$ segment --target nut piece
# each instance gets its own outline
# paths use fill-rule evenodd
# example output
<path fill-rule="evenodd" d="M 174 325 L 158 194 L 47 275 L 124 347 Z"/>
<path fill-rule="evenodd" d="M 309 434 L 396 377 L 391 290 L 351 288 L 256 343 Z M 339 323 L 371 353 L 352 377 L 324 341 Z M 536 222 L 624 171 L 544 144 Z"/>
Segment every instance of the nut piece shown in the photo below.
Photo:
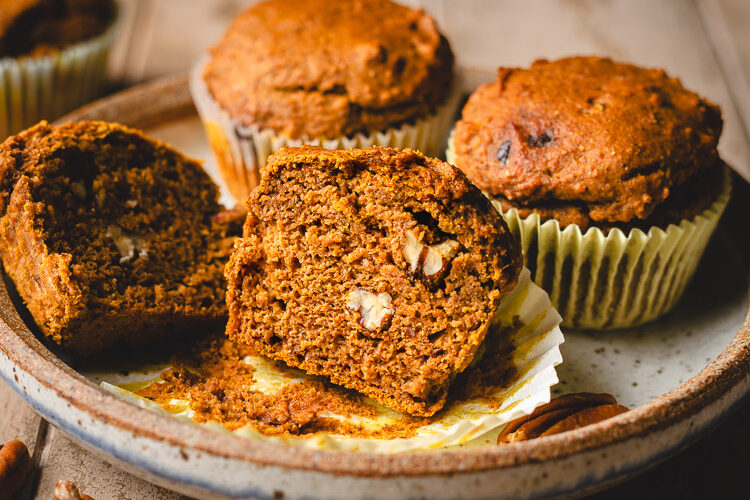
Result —
<path fill-rule="evenodd" d="M 402 251 L 404 257 L 410 266 L 410 271 L 412 275 L 416 275 L 421 272 L 424 276 L 433 276 L 446 270 L 448 262 L 453 259 L 459 248 L 459 243 L 454 240 L 447 240 L 435 245 L 424 245 L 419 242 L 419 236 L 414 228 L 405 232 L 405 242 Z"/>
<path fill-rule="evenodd" d="M 14 497 L 14 493 L 18 491 L 22 485 L 31 468 L 31 460 L 27 449 L 23 442 L 15 440 L 0 446 L 0 500 L 7 500 Z"/>
<path fill-rule="evenodd" d="M 95 500 L 90 496 L 85 494 L 81 494 L 79 490 L 75 484 L 69 481 L 64 480 L 60 480 L 56 485 L 54 492 L 54 500 Z"/>
<path fill-rule="evenodd" d="M 611 394 L 578 393 L 560 396 L 549 403 L 536 408 L 531 414 L 517 419 L 509 423 L 500 433 L 497 440 L 498 444 L 521 441 L 568 431 L 583 427 L 609 418 L 629 410 L 625 407 L 617 404 L 615 399 Z"/>
<path fill-rule="evenodd" d="M 627 407 L 617 404 L 603 405 L 586 408 L 560 420 L 541 434 L 541 436 L 545 436 L 565 432 L 572 430 L 605 420 L 621 413 L 628 411 Z"/>
<path fill-rule="evenodd" d="M 352 310 L 359 312 L 360 316 L 359 324 L 365 329 L 369 331 L 385 330 L 389 328 L 394 311 L 390 294 L 384 292 L 377 295 L 364 289 L 358 289 L 349 293 L 347 307 Z"/>
<path fill-rule="evenodd" d="M 121 256 L 119 263 L 123 263 L 128 262 L 136 256 L 136 251 L 139 258 L 146 259 L 148 256 L 147 248 L 144 240 L 138 237 L 125 234 L 120 227 L 110 224 L 107 228 L 105 236 L 112 238 Z"/>
<path fill-rule="evenodd" d="M 71 190 L 76 197 L 82 200 L 86 198 L 87 194 L 85 186 L 80 182 L 73 182 L 69 185 L 71 185 Z"/>

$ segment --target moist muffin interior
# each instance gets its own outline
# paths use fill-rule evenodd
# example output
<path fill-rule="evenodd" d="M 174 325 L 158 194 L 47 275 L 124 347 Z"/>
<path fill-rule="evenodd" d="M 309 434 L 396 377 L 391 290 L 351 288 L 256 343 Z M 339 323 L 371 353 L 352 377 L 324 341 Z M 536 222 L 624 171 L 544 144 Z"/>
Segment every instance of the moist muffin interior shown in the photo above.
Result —
<path fill-rule="evenodd" d="M 111 136 L 95 145 L 68 148 L 59 160 L 62 168 L 44 183 L 31 189 L 30 196 L 41 205 L 36 227 L 44 235 L 51 252 L 71 254 L 74 272 L 86 277 L 94 299 L 91 306 L 98 307 L 110 301 L 130 301 L 139 302 L 155 300 L 157 283 L 167 294 L 176 292 L 189 270 L 201 265 L 206 258 L 205 251 L 211 236 L 211 216 L 220 210 L 216 200 L 217 191 L 215 185 L 192 165 L 158 153 L 144 144 L 117 143 L 122 139 Z M 197 284 L 191 290 L 207 307 L 214 298 L 214 284 Z M 120 246 L 135 245 L 132 256 Z M 175 216 L 180 213 L 193 215 L 189 218 Z"/>
<path fill-rule="evenodd" d="M 45 123 L 7 141 L 0 152 L 2 192 L 0 228 L 3 239 L 2 253 L 5 264 L 41 329 L 58 343 L 84 353 L 104 347 L 122 334 L 136 340 L 148 336 L 152 329 L 169 329 L 192 319 L 197 326 L 202 321 L 217 323 L 225 316 L 223 266 L 232 246 L 231 232 L 239 232 L 239 217 L 221 216 L 217 187 L 194 161 L 131 130 L 111 124 L 87 122 L 54 128 Z M 28 259 L 18 253 L 26 246 L 37 254 Z M 22 241 L 20 248 L 10 248 L 15 239 Z"/>
<path fill-rule="evenodd" d="M 229 321 L 227 330 L 231 338 L 252 345 L 264 354 L 315 374 L 327 375 L 334 382 L 363 392 L 387 406 L 416 415 L 431 415 L 443 406 L 450 381 L 469 364 L 482 340 L 501 296 L 513 288 L 520 269 L 520 251 L 504 224 L 480 193 L 455 168 L 412 152 L 375 148 L 345 152 L 329 152 L 313 148 L 286 148 L 273 157 L 260 186 L 248 201 L 249 212 L 242 239 L 227 266 Z M 419 270 L 415 275 L 403 249 L 410 230 L 427 247 L 450 241 L 457 242 L 455 252 L 441 271 L 429 276 Z M 352 307 L 352 293 L 360 290 L 375 296 L 388 293 L 392 313 L 374 328 L 367 328 L 361 308 Z"/>

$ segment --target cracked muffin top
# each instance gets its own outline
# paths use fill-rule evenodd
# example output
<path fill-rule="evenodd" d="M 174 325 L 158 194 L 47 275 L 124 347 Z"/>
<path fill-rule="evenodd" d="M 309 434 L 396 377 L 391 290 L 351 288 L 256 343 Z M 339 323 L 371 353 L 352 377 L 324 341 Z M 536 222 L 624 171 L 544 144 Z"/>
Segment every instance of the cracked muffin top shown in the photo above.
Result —
<path fill-rule="evenodd" d="M 334 137 L 384 129 L 420 118 L 428 114 L 446 99 L 452 79 L 453 56 L 447 41 L 439 32 L 434 19 L 421 10 L 413 10 L 386 0 L 327 1 L 323 0 L 271 0 L 253 6 L 235 19 L 221 41 L 211 51 L 211 57 L 204 70 L 204 78 L 213 97 L 229 115 L 244 125 L 270 129 L 294 137 Z"/>
<path fill-rule="evenodd" d="M 721 165 L 716 148 L 722 128 L 720 108 L 681 86 L 681 82 L 658 69 L 647 69 L 598 57 L 572 57 L 554 61 L 538 60 L 529 69 L 499 68 L 497 80 L 482 86 L 470 97 L 455 128 L 453 139 L 457 164 L 480 188 L 510 205 L 541 211 L 558 219 L 563 226 L 569 223 L 620 223 L 646 219 L 673 193 L 688 190 L 686 183 L 705 177 L 713 178 Z"/>

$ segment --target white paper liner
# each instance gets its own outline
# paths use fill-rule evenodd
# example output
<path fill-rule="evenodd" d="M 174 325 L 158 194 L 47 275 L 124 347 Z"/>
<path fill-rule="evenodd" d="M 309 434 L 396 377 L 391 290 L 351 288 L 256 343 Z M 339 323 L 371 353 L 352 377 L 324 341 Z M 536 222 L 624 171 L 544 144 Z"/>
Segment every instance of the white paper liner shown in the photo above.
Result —
<path fill-rule="evenodd" d="M 452 124 L 460 96 L 460 85 L 457 77 L 453 84 L 453 89 L 447 100 L 434 113 L 411 124 L 406 124 L 380 132 L 365 134 L 359 133 L 351 137 L 343 136 L 328 139 L 322 138 L 309 138 L 293 139 L 266 128 L 262 129 L 256 126 L 249 127 L 238 123 L 229 116 L 212 97 L 202 76 L 204 67 L 210 58 L 206 54 L 192 67 L 190 75 L 190 92 L 205 128 L 208 140 L 214 152 L 219 170 L 229 190 L 237 200 L 244 200 L 258 183 L 267 159 L 274 151 L 285 146 L 299 146 L 305 144 L 321 146 L 327 149 L 346 149 L 376 146 L 416 149 L 429 156 L 438 156 L 443 153 L 445 140 Z"/>
<path fill-rule="evenodd" d="M 449 405 L 438 419 L 417 429 L 413 438 L 377 439 L 319 433 L 301 436 L 267 436 L 248 426 L 230 432 L 219 423 L 197 424 L 251 438 L 272 440 L 311 448 L 388 453 L 439 448 L 464 444 L 476 439 L 516 418 L 530 413 L 538 406 L 550 401 L 550 389 L 558 380 L 555 368 L 562 360 L 559 345 L 565 340 L 558 326 L 562 318 L 551 305 L 546 293 L 531 281 L 529 270 L 524 268 L 515 289 L 502 300 L 494 322 L 503 325 L 511 325 L 517 316 L 521 326 L 512 337 L 514 348 L 512 356 L 516 369 L 515 379 L 507 388 L 489 397 L 495 400 L 494 409 L 489 406 L 485 397 Z M 159 374 L 166 365 L 146 372 L 133 372 L 126 376 L 113 372 L 86 375 L 107 390 L 139 406 L 189 421 L 191 414 L 187 401 L 173 399 L 168 412 L 153 402 L 131 392 L 158 380 Z M 308 376 L 296 369 L 280 370 L 263 358 L 252 356 L 244 360 L 254 366 L 255 389 L 271 395 L 285 385 L 297 382 Z M 393 422 L 404 416 L 367 399 L 377 410 L 378 416 L 374 419 L 359 417 L 339 417 L 372 428 Z"/>
<path fill-rule="evenodd" d="M 109 52 L 114 42 L 117 18 L 103 33 L 89 40 L 74 44 L 55 53 L 36 57 L 0 58 L 0 141 L 44 119 L 53 120 L 78 107 L 100 96 L 104 89 Z"/>
<path fill-rule="evenodd" d="M 572 224 L 562 229 L 556 220 L 542 221 L 536 213 L 522 218 L 515 207 L 504 212 L 499 202 L 490 198 L 495 208 L 502 214 L 512 233 L 521 241 L 525 264 L 532 270 L 534 281 L 547 291 L 553 304 L 563 316 L 563 326 L 576 328 L 604 330 L 632 327 L 651 321 L 669 312 L 679 301 L 695 271 L 711 236 L 730 198 L 731 180 L 729 169 L 725 167 L 722 192 L 711 206 L 693 218 L 662 228 L 653 225 L 647 232 L 637 228 L 630 230 L 627 235 L 617 227 L 606 234 L 596 227 L 591 227 L 583 233 L 578 225 Z M 455 154 L 451 135 L 446 153 L 447 162 L 455 165 Z M 528 262 L 529 255 L 534 256 L 534 262 Z"/>

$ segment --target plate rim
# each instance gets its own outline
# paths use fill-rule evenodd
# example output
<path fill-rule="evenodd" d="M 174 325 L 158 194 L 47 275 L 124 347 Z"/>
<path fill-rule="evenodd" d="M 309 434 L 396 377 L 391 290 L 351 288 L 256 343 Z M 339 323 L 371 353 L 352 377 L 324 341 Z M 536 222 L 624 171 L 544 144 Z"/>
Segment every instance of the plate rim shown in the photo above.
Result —
<path fill-rule="evenodd" d="M 721 397 L 750 376 L 750 273 L 748 274 L 748 311 L 740 328 L 726 348 L 697 374 L 668 392 L 630 411 L 600 423 L 562 434 L 507 445 L 443 451 L 417 451 L 394 454 L 309 449 L 224 434 L 141 409 L 98 387 L 57 358 L 26 326 L 13 305 L 4 282 L 0 284 L 0 349 L 13 365 L 13 371 L 20 369 L 32 375 L 35 380 L 93 418 L 140 436 L 219 457 L 268 466 L 338 474 L 357 477 L 436 476 L 510 468 L 528 464 L 557 460 L 641 437 L 684 421 Z M 136 124 L 141 129 L 187 116 L 194 108 L 189 94 L 186 75 L 177 75 L 134 87 L 87 105 L 59 120 L 63 121 L 95 118 Z M 750 186 L 737 174 L 733 185 L 750 193 Z M 7 381 L 27 402 L 32 397 L 19 385 Z M 739 243 L 740 250 L 750 253 L 750 234 Z"/>

